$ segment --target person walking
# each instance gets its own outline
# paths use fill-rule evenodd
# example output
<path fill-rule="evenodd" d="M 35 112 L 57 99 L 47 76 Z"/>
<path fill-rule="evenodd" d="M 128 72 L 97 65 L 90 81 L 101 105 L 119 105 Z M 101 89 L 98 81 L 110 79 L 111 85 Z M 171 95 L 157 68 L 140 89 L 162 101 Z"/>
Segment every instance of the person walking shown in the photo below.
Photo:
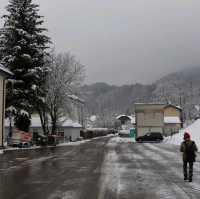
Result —
<path fill-rule="evenodd" d="M 196 151 L 197 153 L 198 149 L 195 143 L 195 142 L 190 139 L 190 134 L 187 132 L 185 132 L 184 135 L 184 141 L 181 143 L 180 150 L 183 154 L 183 167 L 184 181 L 188 180 L 190 181 L 188 182 L 192 182 L 193 172 L 193 164 L 195 161 L 196 155 Z M 188 175 L 187 166 L 189 163 L 189 176 Z M 189 179 L 187 178 L 189 177 Z"/>

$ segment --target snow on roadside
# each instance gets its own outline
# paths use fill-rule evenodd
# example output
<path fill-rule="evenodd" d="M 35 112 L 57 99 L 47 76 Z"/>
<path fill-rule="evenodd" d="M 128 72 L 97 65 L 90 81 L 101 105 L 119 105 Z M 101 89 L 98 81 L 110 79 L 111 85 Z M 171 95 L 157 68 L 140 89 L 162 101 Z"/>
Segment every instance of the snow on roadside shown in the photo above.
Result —
<path fill-rule="evenodd" d="M 57 144 L 56 147 L 69 146 L 76 146 L 90 141 L 103 138 L 104 137 L 112 137 L 116 135 L 111 134 L 107 134 L 109 135 L 98 137 L 97 137 L 90 139 L 83 140 L 74 142 L 68 142 Z M 25 150 L 32 150 L 36 149 L 45 148 L 42 146 L 31 146 L 33 147 L 26 148 L 10 147 L 8 147 L 2 150 L 0 150 L 0 155 L 4 153 L 4 151 L 11 151 L 22 150 L 20 151 Z M 51 148 L 56 146 L 46 146 L 47 148 Z"/>
<path fill-rule="evenodd" d="M 33 147 L 25 148 L 11 147 L 6 148 L 2 151 L 9 151 L 22 150 L 29 150 L 41 148 L 40 146 L 31 146 Z"/>
<path fill-rule="evenodd" d="M 135 142 L 135 139 L 127 137 L 115 137 L 111 139 L 111 142 L 122 143 L 126 143 Z"/>
<path fill-rule="evenodd" d="M 112 138 L 110 142 L 122 143 L 126 143 L 135 142 L 135 139 L 134 138 L 126 137 L 122 137 L 119 136 Z"/>
<path fill-rule="evenodd" d="M 92 140 L 81 140 L 83 141 L 69 142 L 61 143 L 56 146 L 56 147 L 63 146 L 74 146 L 79 145 L 83 143 L 85 143 L 90 141 Z"/>
<path fill-rule="evenodd" d="M 197 120 L 193 123 L 184 129 L 180 130 L 180 132 L 179 133 L 169 137 L 165 138 L 165 142 L 169 144 L 180 145 L 183 140 L 184 131 L 185 132 L 186 132 L 190 133 L 192 141 L 193 139 L 197 145 L 200 151 L 200 119 Z"/>
<path fill-rule="evenodd" d="M 61 146 L 74 146 L 79 145 L 83 143 L 89 142 L 90 141 L 99 139 L 107 137 L 112 137 L 115 135 L 111 134 L 109 134 L 105 136 L 96 137 L 89 139 L 79 141 L 73 142 L 71 142 L 61 143 L 57 145 L 58 147 Z"/>

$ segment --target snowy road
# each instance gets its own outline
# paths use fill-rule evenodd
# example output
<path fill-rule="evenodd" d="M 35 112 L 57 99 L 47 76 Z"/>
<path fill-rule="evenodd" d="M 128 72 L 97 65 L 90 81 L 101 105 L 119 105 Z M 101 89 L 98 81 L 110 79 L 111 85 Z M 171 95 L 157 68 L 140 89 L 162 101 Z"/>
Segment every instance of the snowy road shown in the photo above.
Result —
<path fill-rule="evenodd" d="M 160 198 L 165 199 L 198 199 L 200 195 L 200 163 L 199 159 L 194 166 L 194 183 L 183 182 L 181 155 L 178 151 L 178 147 L 172 145 L 147 143 L 143 144 L 132 143 L 129 139 L 125 138 L 111 137 L 106 137 L 93 140 L 80 145 L 60 147 L 52 149 L 39 149 L 34 151 L 10 152 L 0 156 L 0 199 L 95 199 L 156 199 Z"/>

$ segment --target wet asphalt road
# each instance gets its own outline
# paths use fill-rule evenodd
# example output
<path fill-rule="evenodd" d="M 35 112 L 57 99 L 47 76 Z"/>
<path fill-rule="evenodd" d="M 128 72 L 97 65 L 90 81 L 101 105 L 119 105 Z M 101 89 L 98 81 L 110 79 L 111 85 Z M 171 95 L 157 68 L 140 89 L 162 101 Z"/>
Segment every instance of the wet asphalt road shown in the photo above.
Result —
<path fill-rule="evenodd" d="M 79 145 L 42 149 L 31 151 L 8 152 L 0 157 L 0 199 L 156 199 L 160 198 L 167 199 L 187 199 L 191 198 L 196 199 L 200 198 L 200 165 L 198 161 L 194 167 L 194 183 L 183 182 L 182 171 L 182 164 L 180 154 L 178 151 L 178 147 L 164 144 L 149 144 L 151 143 L 142 144 L 132 143 L 128 138 L 109 137 L 105 137 L 86 142 Z"/>

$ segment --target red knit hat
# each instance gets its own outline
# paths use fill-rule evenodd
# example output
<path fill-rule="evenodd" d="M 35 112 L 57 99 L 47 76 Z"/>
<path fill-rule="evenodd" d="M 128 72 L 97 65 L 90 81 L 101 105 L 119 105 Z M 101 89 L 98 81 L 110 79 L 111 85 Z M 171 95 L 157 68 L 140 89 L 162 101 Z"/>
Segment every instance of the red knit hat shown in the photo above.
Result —
<path fill-rule="evenodd" d="M 184 135 L 184 140 L 189 139 L 190 139 L 190 134 L 187 132 L 185 132 Z"/>

